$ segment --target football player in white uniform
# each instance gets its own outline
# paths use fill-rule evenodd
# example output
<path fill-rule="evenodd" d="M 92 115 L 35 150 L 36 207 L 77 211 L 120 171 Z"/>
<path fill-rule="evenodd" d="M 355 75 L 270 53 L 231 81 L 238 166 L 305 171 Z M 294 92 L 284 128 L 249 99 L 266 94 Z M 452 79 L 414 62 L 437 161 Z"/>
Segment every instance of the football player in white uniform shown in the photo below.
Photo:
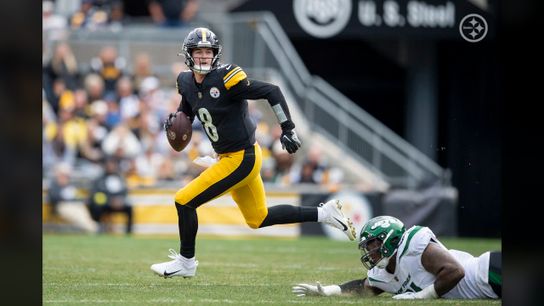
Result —
<path fill-rule="evenodd" d="M 300 284 L 294 286 L 292 291 L 298 296 L 315 295 L 330 296 L 347 294 L 348 295 L 373 296 L 385 292 L 392 293 L 394 299 L 432 299 L 437 298 L 460 299 L 497 299 L 502 297 L 501 252 L 486 252 L 479 256 L 475 257 L 466 252 L 446 248 L 428 227 L 414 226 L 406 230 L 403 223 L 396 218 L 389 216 L 381 216 L 370 219 L 363 227 L 360 234 L 359 247 L 362 254 L 361 260 L 364 266 L 368 269 L 367 278 L 352 281 L 339 285 L 322 286 L 318 281 L 316 285 Z"/>

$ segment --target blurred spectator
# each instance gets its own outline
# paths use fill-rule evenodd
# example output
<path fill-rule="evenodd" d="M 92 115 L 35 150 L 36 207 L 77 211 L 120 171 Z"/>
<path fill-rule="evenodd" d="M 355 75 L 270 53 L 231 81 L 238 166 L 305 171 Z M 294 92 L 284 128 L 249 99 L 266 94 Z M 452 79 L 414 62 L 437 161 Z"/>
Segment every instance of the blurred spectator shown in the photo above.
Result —
<path fill-rule="evenodd" d="M 84 86 L 88 96 L 88 100 L 92 102 L 98 100 L 105 99 L 105 83 L 103 79 L 99 75 L 95 73 L 89 73 L 85 78 L 84 82 Z"/>
<path fill-rule="evenodd" d="M 268 182 L 272 183 L 276 182 L 277 176 L 275 171 L 276 167 L 276 163 L 275 159 L 270 157 L 270 158 L 263 159 L 261 171 L 261 176 L 263 180 L 263 182 Z"/>
<path fill-rule="evenodd" d="M 344 171 L 339 167 L 330 167 L 329 171 L 327 188 L 332 192 L 337 192 L 340 190 L 341 186 L 344 182 Z"/>
<path fill-rule="evenodd" d="M 101 152 L 93 149 L 90 143 L 89 135 L 89 131 L 84 120 L 83 119 L 74 117 L 73 111 L 73 107 L 60 108 L 59 115 L 58 125 L 51 127 L 51 133 L 55 135 L 52 141 L 53 149 L 56 156 L 64 162 L 71 166 L 74 166 L 78 157 L 82 157 L 92 161 L 98 160 L 101 156 Z"/>
<path fill-rule="evenodd" d="M 51 106 L 55 114 L 58 114 L 60 97 L 64 92 L 66 89 L 65 83 L 62 79 L 58 79 L 54 80 L 52 84 L 52 88 L 48 88 L 47 79 L 44 75 L 43 88 L 44 92 L 46 96 L 46 98 L 48 102 Z"/>
<path fill-rule="evenodd" d="M 315 145 L 310 148 L 306 157 L 301 166 L 293 168 L 293 172 L 291 178 L 292 182 L 297 183 L 326 184 L 328 184 L 329 180 L 329 168 L 327 164 L 323 159 L 321 150 Z"/>
<path fill-rule="evenodd" d="M 155 139 L 154 149 L 157 153 L 165 155 L 168 155 L 175 154 L 171 156 L 177 156 L 177 152 L 173 150 L 169 143 L 165 133 L 161 125 L 161 131 L 156 134 Z M 195 133 L 194 130 L 193 133 Z"/>
<path fill-rule="evenodd" d="M 271 134 L 270 127 L 267 122 L 261 121 L 256 121 L 256 139 L 263 148 L 263 158 L 264 158 L 268 157 L 271 153 L 270 154 L 270 150 L 273 140 L 274 140 L 272 135 Z"/>
<path fill-rule="evenodd" d="M 132 159 L 137 157 L 140 153 L 142 151 L 140 142 L 134 134 L 130 130 L 125 124 L 120 124 L 110 131 L 103 141 L 102 144 L 102 148 L 103 152 L 107 155 L 115 156 L 119 158 L 126 159 Z"/>
<path fill-rule="evenodd" d="M 183 62 L 173 62 L 170 66 L 171 77 L 166 80 L 162 81 L 164 86 L 173 87 L 175 88 L 177 84 L 176 85 L 177 76 L 182 72 L 188 70 L 188 69 L 187 65 Z M 179 103 L 179 98 L 177 103 L 176 104 L 176 108 Z M 179 95 L 177 91 L 175 89 L 175 93 Z"/>
<path fill-rule="evenodd" d="M 110 11 L 109 18 L 110 16 L 109 25 L 110 29 L 113 31 L 117 31 L 121 29 L 123 25 L 124 17 L 124 6 L 122 1 L 120 0 L 111 0 Z"/>
<path fill-rule="evenodd" d="M 109 130 L 110 130 L 116 127 L 121 121 L 121 115 L 119 106 L 116 100 L 112 95 L 105 97 L 105 100 L 107 104 L 107 108 L 108 110 L 106 116 L 106 124 Z"/>
<path fill-rule="evenodd" d="M 163 162 L 160 167 L 158 173 L 158 179 L 163 180 L 171 181 L 176 179 L 180 176 L 177 175 L 178 169 L 176 159 L 177 161 L 175 154 L 173 150 L 169 150 L 172 152 L 170 152 L 164 157 Z M 185 161 L 178 161 L 184 164 L 182 165 L 185 165 Z M 185 167 L 184 169 L 180 172 L 184 172 Z"/>
<path fill-rule="evenodd" d="M 314 172 L 315 170 L 314 166 L 311 162 L 307 161 L 305 161 L 302 165 L 299 176 L 297 178 L 296 183 L 305 183 L 316 184 L 317 182 L 314 176 Z"/>
<path fill-rule="evenodd" d="M 52 206 L 52 215 L 58 215 L 63 219 L 74 225 L 80 229 L 88 233 L 96 233 L 98 229 L 98 225 L 93 221 L 85 204 L 79 196 L 78 198 L 77 190 L 70 180 L 71 167 L 67 164 L 61 163 L 56 166 L 54 178 L 52 180 L 48 190 L 48 199 L 51 206 Z"/>
<path fill-rule="evenodd" d="M 155 77 L 151 76 L 144 79 L 141 84 L 140 93 L 139 95 L 142 102 L 142 108 L 146 109 L 147 111 L 145 120 L 150 130 L 156 133 L 160 131 L 162 127 L 162 121 L 169 115 L 171 108 L 171 97 L 175 91 L 171 89 L 164 90 L 160 88 L 159 80 Z M 179 102 L 179 100 L 175 99 Z"/>
<path fill-rule="evenodd" d="M 126 65 L 126 60 L 118 55 L 117 49 L 113 46 L 105 46 L 100 50 L 98 57 L 92 58 L 90 63 L 91 71 L 96 73 L 101 76 L 105 83 L 105 96 L 109 93 L 114 93 L 116 88 L 117 81 L 121 78 L 124 72 Z"/>
<path fill-rule="evenodd" d="M 73 94 L 74 106 L 74 115 L 77 117 L 81 118 L 86 119 L 90 118 L 91 114 L 91 110 L 88 101 L 88 96 L 85 90 L 81 89 L 77 89 Z"/>
<path fill-rule="evenodd" d="M 162 128 L 160 121 L 161 118 L 157 117 L 156 115 L 148 104 L 144 102 L 140 102 L 140 115 L 137 117 L 135 122 L 136 128 L 134 132 L 136 136 L 139 140 L 143 147 L 151 146 L 155 149 L 155 144 L 157 140 L 157 136 L 160 132 Z"/>
<path fill-rule="evenodd" d="M 155 76 L 152 69 L 152 65 L 150 57 L 148 53 L 140 53 L 134 58 L 132 79 L 135 91 L 139 93 L 141 89 L 141 84 L 143 80 L 149 77 Z"/>
<path fill-rule="evenodd" d="M 88 203 L 92 218 L 103 225 L 103 216 L 108 215 L 114 212 L 119 212 L 126 215 L 126 227 L 125 231 L 128 235 L 132 232 L 133 216 L 133 212 L 132 207 L 128 201 L 128 191 L 125 179 L 119 172 L 119 160 L 115 158 L 107 157 L 104 163 L 104 174 L 93 182 L 89 196 Z"/>
<path fill-rule="evenodd" d="M 107 24 L 108 17 L 106 12 L 94 6 L 94 0 L 81 0 L 81 5 L 78 11 L 73 14 L 70 19 L 70 26 L 74 29 L 85 28 L 93 30 L 100 26 Z"/>
<path fill-rule="evenodd" d="M 161 26 L 168 27 L 174 27 L 185 26 L 195 18 L 198 10 L 198 0 L 149 0 L 148 9 L 153 22 Z"/>
<path fill-rule="evenodd" d="M 277 178 L 275 169 L 276 167 L 276 161 L 272 154 L 270 149 L 274 140 L 272 136 L 270 130 L 270 126 L 266 122 L 262 121 L 257 121 L 256 130 L 256 141 L 261 145 L 262 151 L 262 161 L 261 176 L 264 182 L 275 182 L 276 178 Z"/>
<path fill-rule="evenodd" d="M 158 78 L 154 76 L 148 76 L 142 80 L 138 91 L 140 98 L 145 99 L 147 103 L 151 106 L 156 107 L 162 107 L 163 102 L 166 98 L 161 95 L 157 95 L 160 91 L 160 82 Z"/>
<path fill-rule="evenodd" d="M 59 15 L 55 13 L 55 5 L 53 1 L 42 1 L 42 29 L 44 37 L 44 41 L 51 40 L 58 40 L 65 39 L 67 35 L 67 19 L 63 16 Z"/>
<path fill-rule="evenodd" d="M 138 97 L 134 94 L 132 85 L 132 81 L 127 77 L 123 77 L 118 80 L 116 91 L 119 104 L 120 108 L 121 120 L 125 121 L 133 118 L 140 114 L 140 101 Z"/>
<path fill-rule="evenodd" d="M 68 43 L 64 42 L 61 42 L 55 47 L 53 55 L 50 60 L 43 69 L 43 75 L 44 79 L 43 81 L 48 100 L 52 103 L 53 108 L 57 111 L 56 101 L 56 97 L 66 88 L 73 90 L 77 88 L 79 80 L 79 74 L 77 61 Z M 58 86 L 61 86 L 65 88 L 59 89 Z"/>
<path fill-rule="evenodd" d="M 65 88 L 60 94 L 58 102 L 59 111 L 62 110 L 68 110 L 74 114 L 75 114 L 75 99 L 73 91 Z"/>
<path fill-rule="evenodd" d="M 70 26 L 74 29 L 85 29 L 92 30 L 107 29 L 115 31 L 119 30 L 122 26 L 124 15 L 123 8 L 123 4 L 121 0 L 82 0 L 80 8 L 70 17 Z"/>
<path fill-rule="evenodd" d="M 272 129 L 272 133 L 273 139 L 270 150 L 275 161 L 275 177 L 274 182 L 284 185 L 290 184 L 291 183 L 289 175 L 290 171 L 295 159 L 294 154 L 290 154 L 282 148 L 282 145 L 279 139 L 282 132 L 280 125 L 275 125 Z"/>
<path fill-rule="evenodd" d="M 154 152 L 152 145 L 147 145 L 144 154 L 139 155 L 135 160 L 135 164 L 136 172 L 142 183 L 141 185 L 154 185 L 159 177 L 161 167 L 164 162 L 164 157 L 160 154 Z"/>
<path fill-rule="evenodd" d="M 108 111 L 108 107 L 106 102 L 102 100 L 96 100 L 90 105 L 91 113 L 91 117 L 87 120 L 87 124 L 89 131 L 91 146 L 96 149 L 101 150 L 102 143 L 109 131 L 106 122 L 106 118 Z"/>
<path fill-rule="evenodd" d="M 81 0 L 56 0 L 54 1 L 55 5 L 55 8 L 56 12 L 64 16 L 68 17 L 72 15 L 80 9 L 81 5 Z"/>

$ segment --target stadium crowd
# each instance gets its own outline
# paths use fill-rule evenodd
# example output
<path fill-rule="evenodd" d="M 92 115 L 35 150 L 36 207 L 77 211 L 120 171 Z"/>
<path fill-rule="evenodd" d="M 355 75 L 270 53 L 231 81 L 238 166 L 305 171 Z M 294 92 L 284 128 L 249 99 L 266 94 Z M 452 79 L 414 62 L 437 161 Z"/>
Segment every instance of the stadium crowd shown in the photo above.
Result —
<path fill-rule="evenodd" d="M 190 145 L 180 153 L 173 151 L 166 140 L 161 122 L 178 106 L 180 97 L 174 88 L 161 86 L 159 79 L 153 72 L 153 67 L 148 54 L 142 53 L 136 57 L 131 73 L 127 68 L 126 60 L 121 57 L 114 46 L 104 46 L 88 66 L 90 71 L 82 71 L 67 41 L 56 44 L 52 57 L 43 64 L 43 157 L 44 175 L 49 175 L 56 164 L 62 162 L 73 168 L 75 176 L 91 178 L 100 174 L 100 160 L 113 155 L 121 161 L 121 170 L 132 187 L 152 185 L 161 180 L 191 180 L 204 169 L 191 162 L 199 156 L 212 155 L 212 148 L 199 123 L 193 124 L 194 131 Z M 255 104 L 260 102 L 251 101 L 251 116 L 258 124 L 257 137 L 265 152 L 263 175 L 265 181 L 283 184 L 300 183 L 325 184 L 336 178 L 330 178 L 330 168 L 320 153 L 318 147 L 312 147 L 300 163 L 295 163 L 294 157 L 282 151 L 278 140 L 281 133 L 279 126 L 268 124 Z"/>

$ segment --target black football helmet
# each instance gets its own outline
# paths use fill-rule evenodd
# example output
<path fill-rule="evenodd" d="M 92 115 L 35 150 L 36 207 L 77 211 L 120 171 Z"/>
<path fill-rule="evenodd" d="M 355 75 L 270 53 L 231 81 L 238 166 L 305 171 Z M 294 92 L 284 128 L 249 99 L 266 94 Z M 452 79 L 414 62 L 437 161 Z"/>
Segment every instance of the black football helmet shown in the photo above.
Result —
<path fill-rule="evenodd" d="M 222 54 L 222 48 L 216 35 L 208 28 L 200 27 L 194 29 L 188 34 L 183 43 L 181 54 L 185 56 L 185 64 L 193 71 L 202 74 L 206 74 L 215 69 L 219 66 L 219 60 Z M 214 55 L 210 67 L 195 67 L 195 62 L 191 52 L 196 48 L 211 48 Z"/>

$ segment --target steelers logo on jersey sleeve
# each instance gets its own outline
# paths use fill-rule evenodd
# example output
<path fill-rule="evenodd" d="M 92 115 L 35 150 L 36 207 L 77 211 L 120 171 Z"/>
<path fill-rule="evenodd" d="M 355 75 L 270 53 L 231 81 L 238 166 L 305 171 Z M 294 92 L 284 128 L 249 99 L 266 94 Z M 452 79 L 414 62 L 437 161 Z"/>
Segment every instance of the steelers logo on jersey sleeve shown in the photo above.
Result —
<path fill-rule="evenodd" d="M 214 98 L 218 98 L 220 96 L 220 92 L 218 88 L 214 87 L 213 86 L 210 90 L 210 95 Z"/>

